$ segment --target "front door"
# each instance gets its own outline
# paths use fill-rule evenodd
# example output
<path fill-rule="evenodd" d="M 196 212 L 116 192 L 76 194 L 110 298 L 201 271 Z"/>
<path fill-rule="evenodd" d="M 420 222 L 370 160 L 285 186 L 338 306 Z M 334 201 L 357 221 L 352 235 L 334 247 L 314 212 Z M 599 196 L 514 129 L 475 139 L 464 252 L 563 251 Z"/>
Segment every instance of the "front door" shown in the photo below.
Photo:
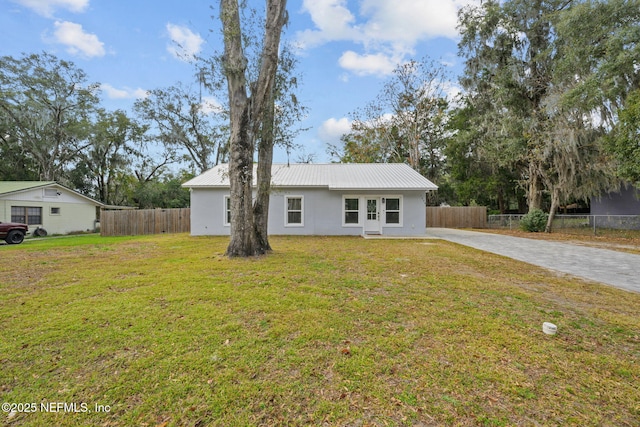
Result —
<path fill-rule="evenodd" d="M 380 228 L 379 199 L 377 198 L 367 198 L 366 203 L 367 211 L 365 225 L 365 233 L 374 234 L 379 234 L 381 230 Z"/>

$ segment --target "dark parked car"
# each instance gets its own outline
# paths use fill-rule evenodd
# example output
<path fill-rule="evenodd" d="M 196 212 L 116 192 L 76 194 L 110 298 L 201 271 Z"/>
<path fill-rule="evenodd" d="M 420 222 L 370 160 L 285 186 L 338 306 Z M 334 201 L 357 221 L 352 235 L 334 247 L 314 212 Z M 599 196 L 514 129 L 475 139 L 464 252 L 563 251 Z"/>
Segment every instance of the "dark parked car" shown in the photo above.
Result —
<path fill-rule="evenodd" d="M 20 244 L 23 240 L 28 231 L 28 225 L 19 223 L 8 223 L 0 222 L 0 239 L 4 240 L 9 244 Z"/>

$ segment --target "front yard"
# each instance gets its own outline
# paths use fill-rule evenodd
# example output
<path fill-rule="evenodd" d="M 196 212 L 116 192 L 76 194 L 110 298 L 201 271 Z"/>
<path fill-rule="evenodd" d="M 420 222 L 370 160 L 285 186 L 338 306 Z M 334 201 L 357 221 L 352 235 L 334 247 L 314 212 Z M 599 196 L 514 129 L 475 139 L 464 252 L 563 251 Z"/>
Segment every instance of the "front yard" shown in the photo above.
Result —
<path fill-rule="evenodd" d="M 527 425 L 634 426 L 640 419 L 640 295 L 564 277 L 508 259 L 439 241 L 306 237 L 272 237 L 274 253 L 260 259 L 232 260 L 223 257 L 228 238 L 195 238 L 184 235 L 112 238 L 84 236 L 28 242 L 20 246 L 0 246 L 0 394 L 4 403 L 0 421 L 11 426 L 186 426 L 319 425 L 366 426 L 405 425 L 498 426 Z M 557 324 L 557 336 L 542 334 L 543 321 Z"/>

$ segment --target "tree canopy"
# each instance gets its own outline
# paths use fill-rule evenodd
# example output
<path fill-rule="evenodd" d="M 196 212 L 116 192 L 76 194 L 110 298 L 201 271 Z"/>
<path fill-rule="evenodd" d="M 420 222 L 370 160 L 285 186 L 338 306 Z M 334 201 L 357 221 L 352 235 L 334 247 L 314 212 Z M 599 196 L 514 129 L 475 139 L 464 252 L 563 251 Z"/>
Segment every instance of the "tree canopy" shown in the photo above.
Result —
<path fill-rule="evenodd" d="M 17 148 L 25 161 L 25 165 L 33 165 L 39 180 L 62 180 L 65 171 L 88 145 L 87 138 L 90 133 L 91 117 L 94 113 L 98 103 L 98 84 L 88 84 L 86 74 L 70 62 L 61 60 L 48 53 L 28 55 L 21 59 L 5 56 L 0 59 L 0 116 L 3 126 L 5 149 L 10 152 L 12 147 Z"/>
<path fill-rule="evenodd" d="M 496 164 L 518 173 L 520 183 L 527 193 L 529 209 L 540 208 L 544 197 L 550 199 L 550 225 L 555 211 L 560 203 L 578 199 L 586 199 L 616 187 L 617 179 L 612 169 L 612 159 L 605 148 L 606 137 L 619 123 L 618 113 L 629 93 L 638 87 L 637 63 L 638 53 L 640 5 L 637 1 L 535 1 L 512 0 L 504 2 L 488 1 L 478 6 L 465 8 L 460 12 L 461 54 L 467 59 L 462 80 L 470 107 L 470 126 L 481 131 L 475 135 L 476 149 Z"/>
<path fill-rule="evenodd" d="M 448 112 L 448 102 L 445 92 L 446 74 L 443 68 L 426 58 L 420 61 L 413 60 L 398 66 L 375 99 L 363 108 L 352 113 L 353 122 L 351 132 L 343 137 L 343 147 L 334 151 L 341 151 L 340 160 L 344 162 L 406 162 L 413 168 L 432 180 L 441 177 L 444 165 L 443 151 L 446 144 Z"/>

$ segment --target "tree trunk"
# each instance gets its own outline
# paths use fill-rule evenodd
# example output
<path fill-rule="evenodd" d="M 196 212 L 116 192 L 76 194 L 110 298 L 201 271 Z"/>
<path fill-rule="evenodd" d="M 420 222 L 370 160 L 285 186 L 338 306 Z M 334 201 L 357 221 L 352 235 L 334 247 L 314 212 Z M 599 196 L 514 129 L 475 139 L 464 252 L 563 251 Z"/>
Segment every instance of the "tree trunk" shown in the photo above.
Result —
<path fill-rule="evenodd" d="M 272 161 L 266 161 L 265 157 L 273 158 L 273 148 L 265 147 L 264 151 L 269 151 L 271 153 L 262 153 L 261 159 L 258 164 L 257 177 L 260 184 L 258 187 L 256 198 L 253 209 L 255 224 L 254 222 L 256 241 L 258 246 L 263 253 L 272 250 L 268 238 L 268 219 L 270 195 L 270 189 L 271 171 Z M 259 152 L 263 151 L 261 148 Z"/>
<path fill-rule="evenodd" d="M 497 196 L 498 206 L 500 213 L 501 214 L 505 214 L 506 210 L 506 206 L 503 189 L 501 187 L 498 191 Z"/>
<path fill-rule="evenodd" d="M 253 116 L 256 120 L 254 132 L 258 133 L 258 125 L 260 125 L 260 142 L 258 148 L 257 193 L 253 211 L 254 215 L 254 229 L 256 241 L 259 249 L 262 253 L 272 250 L 268 238 L 268 215 L 270 195 L 271 171 L 273 159 L 275 115 L 275 83 L 279 58 L 279 47 L 282 30 L 287 21 L 286 6 L 286 0 L 267 0 L 267 13 L 261 67 L 255 94 L 252 94 L 253 102 Z"/>
<path fill-rule="evenodd" d="M 551 199 L 551 206 L 545 230 L 546 233 L 552 233 L 552 226 L 555 216 L 556 211 L 559 205 L 559 198 L 560 198 L 558 189 L 554 188 L 552 192 Z"/>
<path fill-rule="evenodd" d="M 529 171 L 528 200 L 528 211 L 530 212 L 534 209 L 541 209 L 542 203 L 542 198 L 541 183 L 540 179 L 535 162 L 532 159 L 529 164 Z"/>
<path fill-rule="evenodd" d="M 258 246 L 264 251 L 270 251 L 271 247 L 268 238 L 268 219 L 270 195 L 271 173 L 273 158 L 274 136 L 274 127 L 275 105 L 272 96 L 265 109 L 261 132 L 261 136 L 258 148 L 258 158 L 257 179 L 258 185 L 256 199 L 254 205 L 255 232 Z"/>
<path fill-rule="evenodd" d="M 253 189 L 253 162 L 254 142 L 249 134 L 248 113 L 248 102 L 238 123 L 232 126 L 232 148 L 229 165 L 231 225 L 231 239 L 226 254 L 231 257 L 246 257 L 265 253 L 259 247 L 254 230 L 253 205 L 252 197 Z"/>
<path fill-rule="evenodd" d="M 245 257 L 255 255 L 257 247 L 254 233 L 252 201 L 253 162 L 254 142 L 252 137 L 250 117 L 250 101 L 247 95 L 246 69 L 247 61 L 243 53 L 240 26 L 240 20 L 237 0 L 221 0 L 221 19 L 224 29 L 224 43 L 225 47 L 224 60 L 225 74 L 227 78 L 230 110 L 230 154 L 229 169 L 231 217 L 230 222 L 231 238 L 226 253 L 230 257 Z"/>
<path fill-rule="evenodd" d="M 251 98 L 247 97 L 246 59 L 243 52 L 238 0 L 221 0 L 220 16 L 223 26 L 225 54 L 223 62 L 228 84 L 231 129 L 230 146 L 229 178 L 231 186 L 231 240 L 226 253 L 232 257 L 244 257 L 263 254 L 270 249 L 267 237 L 267 231 L 271 167 L 273 152 L 273 114 L 269 112 L 273 107 L 273 89 L 278 63 L 278 52 L 282 28 L 286 22 L 286 0 L 267 0 L 266 20 L 260 71 L 257 82 L 251 85 Z M 255 149 L 255 136 L 264 129 L 267 122 L 266 129 L 271 131 L 271 138 L 260 138 L 257 188 L 258 192 L 255 208 L 252 201 L 253 179 L 253 156 Z"/>

